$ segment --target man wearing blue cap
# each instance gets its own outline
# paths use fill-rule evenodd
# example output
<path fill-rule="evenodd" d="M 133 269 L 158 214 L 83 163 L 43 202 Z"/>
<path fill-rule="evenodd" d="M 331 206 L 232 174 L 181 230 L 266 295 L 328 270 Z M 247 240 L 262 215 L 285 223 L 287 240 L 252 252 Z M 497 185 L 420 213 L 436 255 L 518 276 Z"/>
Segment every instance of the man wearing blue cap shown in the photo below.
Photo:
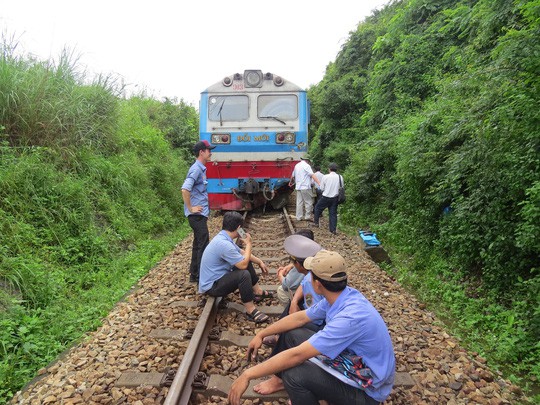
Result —
<path fill-rule="evenodd" d="M 211 160 L 212 151 L 216 146 L 210 144 L 207 140 L 199 141 L 194 145 L 193 150 L 196 160 L 189 170 L 185 180 L 182 186 L 182 195 L 184 203 L 184 213 L 194 233 L 192 249 L 192 255 L 190 267 L 190 282 L 198 282 L 199 278 L 200 266 L 201 258 L 204 251 L 209 242 L 209 233 L 207 223 L 210 212 L 208 199 L 206 169 L 205 164 Z"/>

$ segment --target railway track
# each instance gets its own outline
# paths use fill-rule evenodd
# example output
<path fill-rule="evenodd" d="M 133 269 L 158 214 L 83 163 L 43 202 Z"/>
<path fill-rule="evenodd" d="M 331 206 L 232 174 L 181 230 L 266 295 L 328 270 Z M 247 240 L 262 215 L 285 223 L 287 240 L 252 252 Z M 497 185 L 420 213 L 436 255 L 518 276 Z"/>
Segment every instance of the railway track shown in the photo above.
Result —
<path fill-rule="evenodd" d="M 11 400 L 12 404 L 131 404 L 135 405 L 184 403 L 199 404 L 225 404 L 229 384 L 247 366 L 245 346 L 255 332 L 267 324 L 257 325 L 247 320 L 239 300 L 234 294 L 223 300 L 204 299 L 196 290 L 196 285 L 188 282 L 188 268 L 191 255 L 191 237 L 181 243 L 140 281 L 137 288 L 113 309 L 100 328 L 93 332 L 49 366 L 39 371 L 37 378 Z M 338 250 L 350 265 L 349 283 L 360 290 L 377 308 L 387 323 L 395 348 L 398 374 L 412 377 L 408 383 L 398 382 L 386 404 L 485 404 L 494 405 L 527 403 L 519 389 L 490 369 L 478 354 L 467 352 L 456 339 L 446 333 L 441 322 L 393 279 L 375 265 L 359 246 L 356 239 L 343 234 L 331 235 L 326 228 L 327 222 L 323 217 L 321 228 L 313 228 L 316 241 L 329 250 Z M 309 225 L 305 222 L 296 222 L 291 215 L 281 212 L 265 212 L 248 217 L 245 228 L 252 234 L 255 255 L 263 259 L 272 272 L 260 281 L 264 289 L 276 289 L 275 269 L 289 260 L 282 247 L 284 238 L 295 230 Z M 249 389 L 244 396 L 254 404 L 287 403 L 285 393 L 259 398 Z M 272 316 L 279 316 L 281 309 L 276 301 L 265 301 L 262 310 Z M 209 221 L 211 237 L 221 229 L 222 216 L 215 215 Z"/>
<path fill-rule="evenodd" d="M 233 346 L 246 347 L 253 334 L 248 334 L 251 328 L 255 329 L 255 325 L 237 316 L 237 313 L 243 313 L 244 309 L 240 302 L 225 303 L 225 299 L 210 297 L 205 299 L 205 306 L 186 352 L 165 400 L 165 405 L 187 405 L 194 391 L 199 394 L 199 398 L 209 399 L 209 396 L 226 397 L 232 381 L 226 374 L 244 364 L 245 355 L 238 351 L 225 364 L 220 349 Z M 276 291 L 275 270 L 288 261 L 288 256 L 283 249 L 283 241 L 289 235 L 295 232 L 285 208 L 280 214 L 265 216 L 246 215 L 245 230 L 251 234 L 253 239 L 253 254 L 263 260 L 271 270 L 269 275 L 273 276 L 273 280 L 268 280 L 268 276 L 262 276 L 260 284 L 264 283 L 266 277 L 268 283 L 261 288 L 270 291 Z M 257 306 L 267 315 L 279 315 L 284 310 L 274 301 L 273 305 Z M 261 397 L 251 389 L 257 383 L 253 381 L 244 397 L 251 399 Z M 266 399 L 278 399 L 286 397 L 283 392 Z M 207 348 L 208 342 L 215 347 Z M 230 311 L 236 312 L 231 316 Z"/>

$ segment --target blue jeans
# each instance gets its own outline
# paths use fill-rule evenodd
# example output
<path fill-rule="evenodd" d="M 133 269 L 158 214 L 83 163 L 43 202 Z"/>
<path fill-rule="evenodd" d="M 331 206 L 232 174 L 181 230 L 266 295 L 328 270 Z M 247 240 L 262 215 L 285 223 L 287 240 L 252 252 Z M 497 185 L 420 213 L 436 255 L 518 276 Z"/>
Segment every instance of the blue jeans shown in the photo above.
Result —
<path fill-rule="evenodd" d="M 314 223 L 317 224 L 319 223 L 319 219 L 325 209 L 328 208 L 329 210 L 329 228 L 330 232 L 335 233 L 337 228 L 337 215 L 338 205 L 337 200 L 338 200 L 337 196 L 331 198 L 323 196 L 318 202 L 315 207 L 314 218 Z"/>

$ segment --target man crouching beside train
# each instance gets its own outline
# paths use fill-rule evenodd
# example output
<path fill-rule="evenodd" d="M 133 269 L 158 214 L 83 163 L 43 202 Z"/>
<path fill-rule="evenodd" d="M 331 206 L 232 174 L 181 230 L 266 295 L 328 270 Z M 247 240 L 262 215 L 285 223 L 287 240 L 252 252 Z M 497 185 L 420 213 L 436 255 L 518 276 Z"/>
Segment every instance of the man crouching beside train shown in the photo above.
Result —
<path fill-rule="evenodd" d="M 257 333 L 248 345 L 248 356 L 252 360 L 261 346 L 263 338 L 275 334 L 283 334 L 288 349 L 244 371 L 234 382 L 228 397 L 231 404 L 238 405 L 251 380 L 275 374 L 282 380 L 282 384 L 256 389 L 268 394 L 285 388 L 293 405 L 318 405 L 321 399 L 336 405 L 347 404 L 377 404 L 384 401 L 389 395 L 393 386 L 395 370 L 395 357 L 389 333 L 384 321 L 372 304 L 359 291 L 347 286 L 346 262 L 339 253 L 323 250 L 304 261 L 304 268 L 311 270 L 313 290 L 326 298 L 304 311 L 296 312 L 274 323 Z M 315 332 L 302 326 L 317 320 L 326 320 L 326 325 L 321 331 Z"/>

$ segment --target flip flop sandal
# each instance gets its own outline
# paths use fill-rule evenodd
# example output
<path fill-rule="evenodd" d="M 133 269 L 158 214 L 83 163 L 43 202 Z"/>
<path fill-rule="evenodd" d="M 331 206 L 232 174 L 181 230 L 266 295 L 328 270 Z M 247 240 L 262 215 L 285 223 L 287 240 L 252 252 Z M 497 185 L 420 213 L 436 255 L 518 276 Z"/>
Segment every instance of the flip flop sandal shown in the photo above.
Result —
<path fill-rule="evenodd" d="M 255 294 L 254 297 L 254 302 L 259 302 L 265 299 L 271 299 L 274 297 L 272 293 L 268 291 L 264 290 L 262 290 L 262 294 Z"/>
<path fill-rule="evenodd" d="M 254 309 L 251 314 L 246 312 L 247 318 L 255 322 L 256 324 L 261 323 L 268 321 L 269 317 L 269 316 L 263 313 L 257 309 Z"/>

